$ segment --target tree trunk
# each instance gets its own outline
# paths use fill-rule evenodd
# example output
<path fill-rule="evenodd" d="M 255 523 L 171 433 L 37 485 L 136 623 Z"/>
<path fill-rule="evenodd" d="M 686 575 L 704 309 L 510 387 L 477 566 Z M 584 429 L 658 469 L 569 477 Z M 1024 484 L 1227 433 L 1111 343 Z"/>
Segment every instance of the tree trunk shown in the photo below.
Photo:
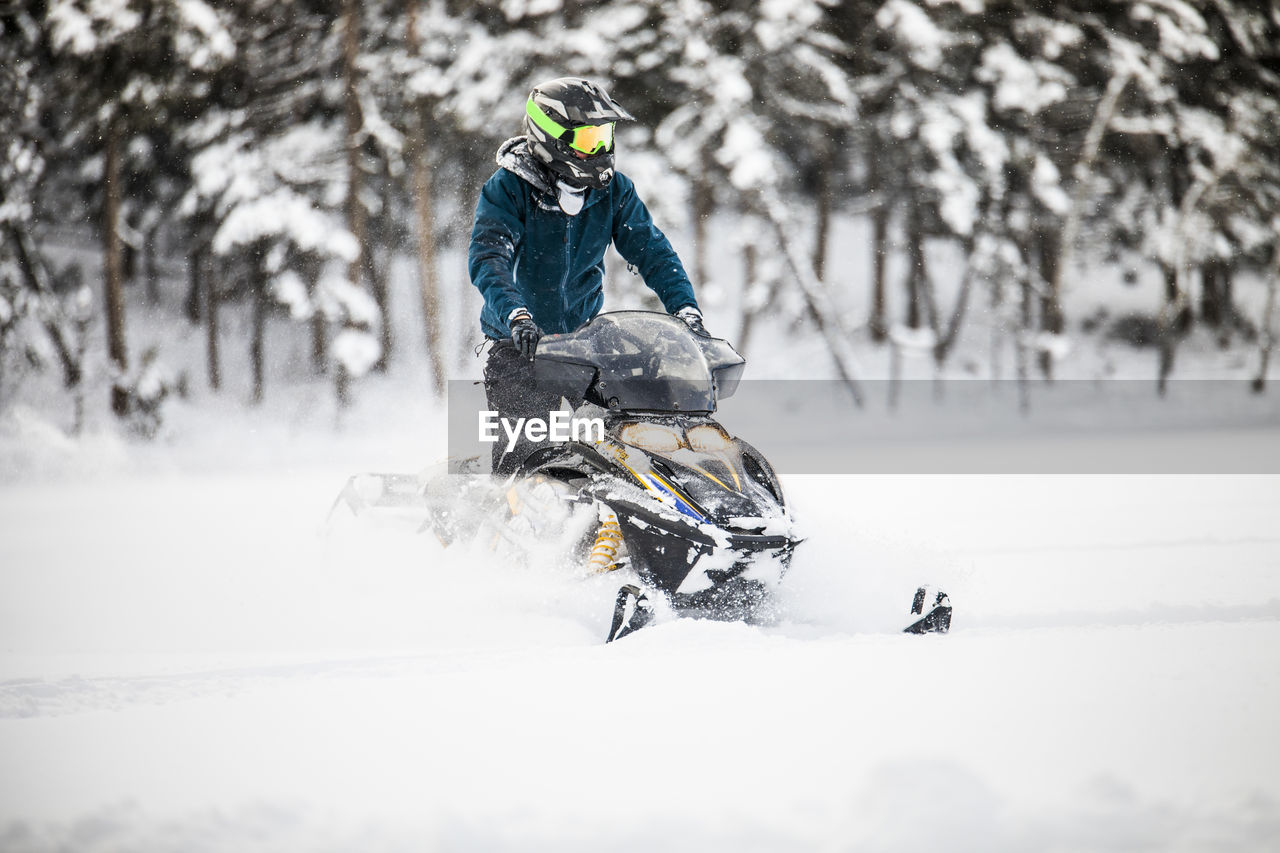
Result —
<path fill-rule="evenodd" d="M 310 322 L 311 344 L 311 358 L 312 372 L 319 377 L 327 374 L 329 365 L 328 354 L 328 329 L 327 320 L 321 311 L 316 311 L 311 318 Z"/>
<path fill-rule="evenodd" d="M 1030 371 L 1028 363 L 1027 338 L 1033 326 L 1034 304 L 1034 291 L 1028 278 L 1024 277 L 1020 283 L 1021 291 L 1019 319 L 1020 323 L 1015 338 L 1015 367 L 1019 392 L 1019 409 L 1024 415 L 1030 411 Z"/>
<path fill-rule="evenodd" d="M 908 266 L 905 287 L 908 302 L 906 324 L 911 329 L 921 328 L 926 310 L 926 301 L 927 273 L 923 248 L 923 236 L 918 207 L 913 202 L 907 222 L 907 234 Z"/>
<path fill-rule="evenodd" d="M 433 378 L 433 388 L 438 397 L 443 395 L 446 378 L 440 336 L 440 307 L 437 256 L 438 252 L 435 233 L 434 202 L 432 192 L 430 167 L 426 161 L 425 151 L 419 150 L 415 152 L 413 171 L 414 201 L 418 227 L 418 259 L 425 340 L 429 362 Z"/>
<path fill-rule="evenodd" d="M 252 394 L 251 399 L 254 404 L 262 403 L 265 393 L 265 342 L 267 303 L 266 285 L 261 267 L 260 259 L 255 252 L 250 273 L 253 305 L 252 324 L 252 333 L 250 349 L 250 360 L 252 375 Z"/>
<path fill-rule="evenodd" d="M 77 311 L 73 319 L 74 337 L 74 353 L 73 357 L 75 365 L 74 381 L 68 380 L 66 387 L 71 391 L 73 403 L 73 435 L 79 436 L 84 432 L 86 408 L 85 390 L 81 381 L 82 369 L 87 353 L 89 333 L 92 321 L 92 309 L 86 304 L 82 309 Z"/>
<path fill-rule="evenodd" d="M 466 156 L 462 158 L 461 179 L 461 189 L 457 194 L 462 198 L 461 210 L 474 210 L 478 201 L 479 191 L 483 178 L 482 170 L 488 171 L 491 161 L 486 158 Z M 469 324 L 476 322 L 473 315 L 469 320 L 468 327 L 472 331 L 456 336 L 454 363 L 456 367 L 464 369 L 477 356 L 476 347 L 483 344 L 484 338 Z M 462 311 L 475 303 L 478 292 L 471 282 L 466 267 L 464 252 L 461 261 L 453 278 L 457 283 L 455 303 Z M 451 229 L 454 245 L 467 245 L 471 226 L 470 220 L 454 219 Z"/>
<path fill-rule="evenodd" d="M 365 275 L 378 308 L 379 318 L 379 329 L 380 355 L 373 368 L 379 372 L 385 372 L 388 366 L 392 343 L 392 329 L 388 277 L 392 258 L 390 252 L 385 253 L 385 263 L 378 263 L 378 254 L 374 249 L 373 237 L 367 233 L 368 251 L 361 254 L 365 261 Z"/>
<path fill-rule="evenodd" d="M 119 232 L 122 201 L 121 172 L 121 131 L 118 118 L 109 121 L 105 130 L 105 152 L 104 251 L 106 326 L 109 359 L 116 374 L 112 381 L 111 408 L 116 415 L 122 417 L 127 414 L 129 398 L 127 390 L 123 384 L 128 366 L 128 356 L 125 335 L 125 324 L 123 247 Z"/>
<path fill-rule="evenodd" d="M 151 306 L 158 306 L 161 300 L 160 287 L 160 277 L 158 267 L 156 242 L 159 225 L 157 224 L 145 232 L 143 247 L 143 266 L 147 304 Z"/>
<path fill-rule="evenodd" d="M 882 344 L 888 337 L 886 315 L 886 271 L 888 251 L 888 235 L 891 210 L 888 197 L 882 151 L 878 139 L 873 132 L 869 154 L 869 184 L 876 201 L 870 212 L 872 223 L 872 257 L 873 265 L 871 281 L 872 287 L 869 326 L 871 341 Z"/>
<path fill-rule="evenodd" d="M 206 350 L 207 376 L 210 388 L 216 392 L 222 388 L 219 345 L 219 305 L 218 276 L 206 266 L 201 272 L 201 278 L 203 282 L 204 310 L 206 329 Z M 202 253 L 200 257 L 201 265 L 205 263 L 206 256 Z"/>
<path fill-rule="evenodd" d="M 344 410 L 348 408 L 351 402 L 350 389 L 350 375 L 345 365 L 340 363 L 336 366 L 335 377 L 335 394 L 339 410 Z"/>
<path fill-rule="evenodd" d="M 813 265 L 815 274 L 820 281 L 826 282 L 825 265 L 828 252 L 828 246 L 833 200 L 829 169 L 819 167 L 817 174 L 814 255 Z M 824 163 L 828 157 L 823 157 Z"/>
<path fill-rule="evenodd" d="M 1223 327 L 1219 339 L 1220 346 L 1224 349 L 1230 347 L 1230 338 L 1233 331 L 1247 329 L 1243 323 L 1243 316 L 1237 309 L 1234 302 L 1234 272 L 1225 262 L 1218 270 L 1218 285 L 1221 298 L 1221 308 Z"/>
<path fill-rule="evenodd" d="M 1031 237 L 1020 237 L 1016 240 L 1018 250 L 1023 263 L 1023 271 L 1018 280 L 1017 326 L 1014 336 L 1014 362 L 1020 412 L 1027 414 L 1030 410 L 1030 373 L 1031 369 L 1028 343 L 1034 327 L 1034 317 L 1036 304 L 1035 291 L 1031 281 L 1032 269 L 1034 269 L 1034 247 L 1030 241 Z"/>
<path fill-rule="evenodd" d="M 190 250 L 188 258 L 188 289 L 183 304 L 184 313 L 189 323 L 194 326 L 198 326 L 202 319 L 202 293 L 204 285 L 202 279 L 204 271 L 202 267 L 206 251 L 205 246 L 197 244 Z"/>
<path fill-rule="evenodd" d="M 874 342 L 882 343 L 887 339 L 888 333 L 886 317 L 886 273 L 888 249 L 888 234 L 889 212 L 886 204 L 881 203 L 872 211 L 873 241 L 872 304 L 869 325 L 871 338 Z"/>
<path fill-rule="evenodd" d="M 1206 325 L 1216 328 L 1220 327 L 1225 319 L 1222 309 L 1222 296 L 1219 284 L 1220 280 L 1219 275 L 1220 266 L 1218 262 L 1209 261 L 1202 265 L 1201 270 L 1200 321 Z"/>
<path fill-rule="evenodd" d="M 1277 291 L 1280 287 L 1280 248 L 1275 249 L 1276 258 L 1267 285 L 1267 295 L 1259 332 L 1259 346 L 1260 360 L 1258 373 L 1250 386 L 1254 393 L 1262 393 L 1265 389 L 1269 364 L 1274 347 L 1276 337 L 1273 325 L 1277 299 Z"/>
<path fill-rule="evenodd" d="M 740 329 L 737 339 L 737 346 L 740 352 L 746 352 L 751 333 L 758 310 L 764 306 L 755 306 L 751 304 L 752 295 L 756 286 L 757 266 L 757 254 L 755 244 L 748 242 L 743 245 L 742 250 L 744 274 L 743 297 L 744 302 Z"/>
<path fill-rule="evenodd" d="M 1039 270 L 1040 279 L 1045 289 L 1040 295 L 1040 331 L 1047 334 L 1060 335 L 1064 331 L 1065 322 L 1060 299 L 1060 259 L 1061 245 L 1047 232 L 1037 233 Z M 1046 380 L 1053 381 L 1053 353 L 1047 348 L 1041 347 L 1037 354 L 1041 374 Z"/>
<path fill-rule="evenodd" d="M 359 254 L 349 264 L 348 275 L 352 283 L 357 286 L 366 278 L 379 311 L 381 326 L 381 353 L 373 369 L 385 371 L 388 363 L 391 343 L 391 331 L 387 289 L 380 277 L 373 274 L 372 257 L 369 237 L 367 212 L 361 199 L 363 180 L 360 151 L 362 142 L 363 120 L 357 84 L 360 30 L 360 3 L 356 0 L 343 0 L 344 29 L 343 38 L 343 67 L 348 183 L 346 210 L 348 228 L 356 241 Z"/>
<path fill-rule="evenodd" d="M 326 376 L 329 368 L 329 360 L 328 319 L 322 310 L 314 309 L 309 321 L 310 341 L 310 360 L 313 376 Z M 317 295 L 321 275 L 323 271 L 322 264 L 319 258 L 309 254 L 302 262 L 300 272 L 306 286 L 310 301 L 314 306 L 318 301 Z"/>
<path fill-rule="evenodd" d="M 1179 282 L 1177 269 L 1173 267 L 1164 267 L 1163 271 L 1165 279 L 1165 303 L 1159 312 L 1157 318 L 1158 369 L 1157 384 L 1158 395 L 1163 396 L 1167 389 L 1167 383 L 1173 369 L 1179 335 L 1185 332 L 1190 322 L 1190 310 L 1186 303 L 1185 292 Z"/>
<path fill-rule="evenodd" d="M 440 331 L 440 288 L 439 283 L 432 178 L 426 142 L 424 112 L 423 108 L 411 108 L 413 123 L 407 156 L 411 163 L 415 212 L 417 221 L 419 282 L 424 325 L 425 345 L 432 374 L 433 390 L 437 397 L 443 397 L 446 379 Z M 418 56 L 420 48 L 417 27 L 417 0 L 406 0 L 406 18 L 407 38 L 411 55 Z"/>
<path fill-rule="evenodd" d="M 1177 267 L 1163 266 L 1162 271 L 1165 284 L 1165 306 L 1162 312 L 1168 311 L 1168 319 L 1172 329 L 1178 334 L 1184 334 L 1190 330 L 1192 323 L 1192 314 L 1184 290 L 1179 283 L 1179 273 Z"/>
<path fill-rule="evenodd" d="M 1217 330 L 1219 346 L 1223 349 L 1229 348 L 1232 330 L 1235 326 L 1238 315 L 1233 302 L 1231 271 L 1225 262 L 1213 260 L 1205 263 L 1201 268 L 1201 277 L 1202 285 L 1200 303 L 1200 320 L 1206 325 Z"/>

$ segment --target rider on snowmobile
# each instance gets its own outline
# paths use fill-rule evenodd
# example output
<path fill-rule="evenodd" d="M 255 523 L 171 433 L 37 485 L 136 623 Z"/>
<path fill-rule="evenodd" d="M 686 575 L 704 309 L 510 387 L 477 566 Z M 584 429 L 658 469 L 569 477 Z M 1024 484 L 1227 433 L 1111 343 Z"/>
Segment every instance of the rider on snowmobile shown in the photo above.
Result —
<path fill-rule="evenodd" d="M 696 333 L 706 334 L 690 281 L 671 243 L 653 222 L 632 181 L 614 169 L 614 123 L 635 119 L 599 86 L 582 78 L 562 77 L 535 86 L 527 101 L 522 135 L 503 142 L 496 156 L 499 168 L 483 186 L 477 206 L 468 257 L 471 280 L 484 296 L 480 327 L 492 344 L 483 371 L 488 406 L 503 418 L 542 417 L 560 405 L 559 398 L 537 391 L 531 361 L 541 335 L 571 332 L 597 315 L 603 303 L 604 254 L 611 242 L 661 300 L 667 312 L 685 321 Z M 493 449 L 493 470 L 498 475 L 511 474 L 534 447 L 522 441 L 508 454 L 500 441 Z"/>

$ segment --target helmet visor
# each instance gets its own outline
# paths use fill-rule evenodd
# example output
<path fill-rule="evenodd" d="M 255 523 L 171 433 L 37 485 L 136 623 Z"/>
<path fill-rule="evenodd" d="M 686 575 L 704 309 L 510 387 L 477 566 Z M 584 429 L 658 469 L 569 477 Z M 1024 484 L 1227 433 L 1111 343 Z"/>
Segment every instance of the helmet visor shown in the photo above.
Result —
<path fill-rule="evenodd" d="M 573 128 L 565 128 L 549 116 L 530 98 L 526 105 L 526 113 L 536 126 L 553 137 L 565 142 L 572 148 L 587 155 L 609 152 L 613 146 L 614 121 L 598 125 L 585 125 Z"/>

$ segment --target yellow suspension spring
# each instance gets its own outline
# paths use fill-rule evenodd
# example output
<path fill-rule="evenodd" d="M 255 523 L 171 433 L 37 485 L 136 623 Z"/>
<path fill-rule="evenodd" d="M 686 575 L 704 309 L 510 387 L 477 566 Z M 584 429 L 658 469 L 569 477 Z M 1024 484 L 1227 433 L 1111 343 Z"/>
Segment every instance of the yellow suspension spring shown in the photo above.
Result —
<path fill-rule="evenodd" d="M 601 508 L 601 524 L 594 544 L 587 559 L 587 568 L 592 573 L 603 573 L 615 570 L 618 566 L 615 561 L 623 539 L 616 515 L 610 510 Z"/>

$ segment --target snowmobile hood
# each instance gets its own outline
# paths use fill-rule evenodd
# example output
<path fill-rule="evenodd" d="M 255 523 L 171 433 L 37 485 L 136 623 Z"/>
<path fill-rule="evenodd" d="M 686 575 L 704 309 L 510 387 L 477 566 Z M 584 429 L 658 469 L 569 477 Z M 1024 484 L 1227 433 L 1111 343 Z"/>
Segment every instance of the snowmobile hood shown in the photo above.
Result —
<path fill-rule="evenodd" d="M 712 421 L 661 424 L 649 421 L 634 421 L 618 425 L 613 435 L 620 441 L 644 451 L 646 464 L 628 465 L 618 462 L 641 486 L 665 503 L 669 497 L 679 511 L 697 520 L 710 522 L 726 530 L 745 529 L 758 532 L 768 528 L 776 532 L 780 523 L 786 529 L 789 517 L 776 476 L 761 463 L 754 449 L 737 439 L 729 439 L 720 426 Z M 714 449 L 695 450 L 686 445 L 676 449 L 644 447 L 645 438 L 636 436 L 645 432 L 684 431 L 685 426 L 691 434 L 703 430 L 712 430 L 725 437 L 723 445 Z"/>

